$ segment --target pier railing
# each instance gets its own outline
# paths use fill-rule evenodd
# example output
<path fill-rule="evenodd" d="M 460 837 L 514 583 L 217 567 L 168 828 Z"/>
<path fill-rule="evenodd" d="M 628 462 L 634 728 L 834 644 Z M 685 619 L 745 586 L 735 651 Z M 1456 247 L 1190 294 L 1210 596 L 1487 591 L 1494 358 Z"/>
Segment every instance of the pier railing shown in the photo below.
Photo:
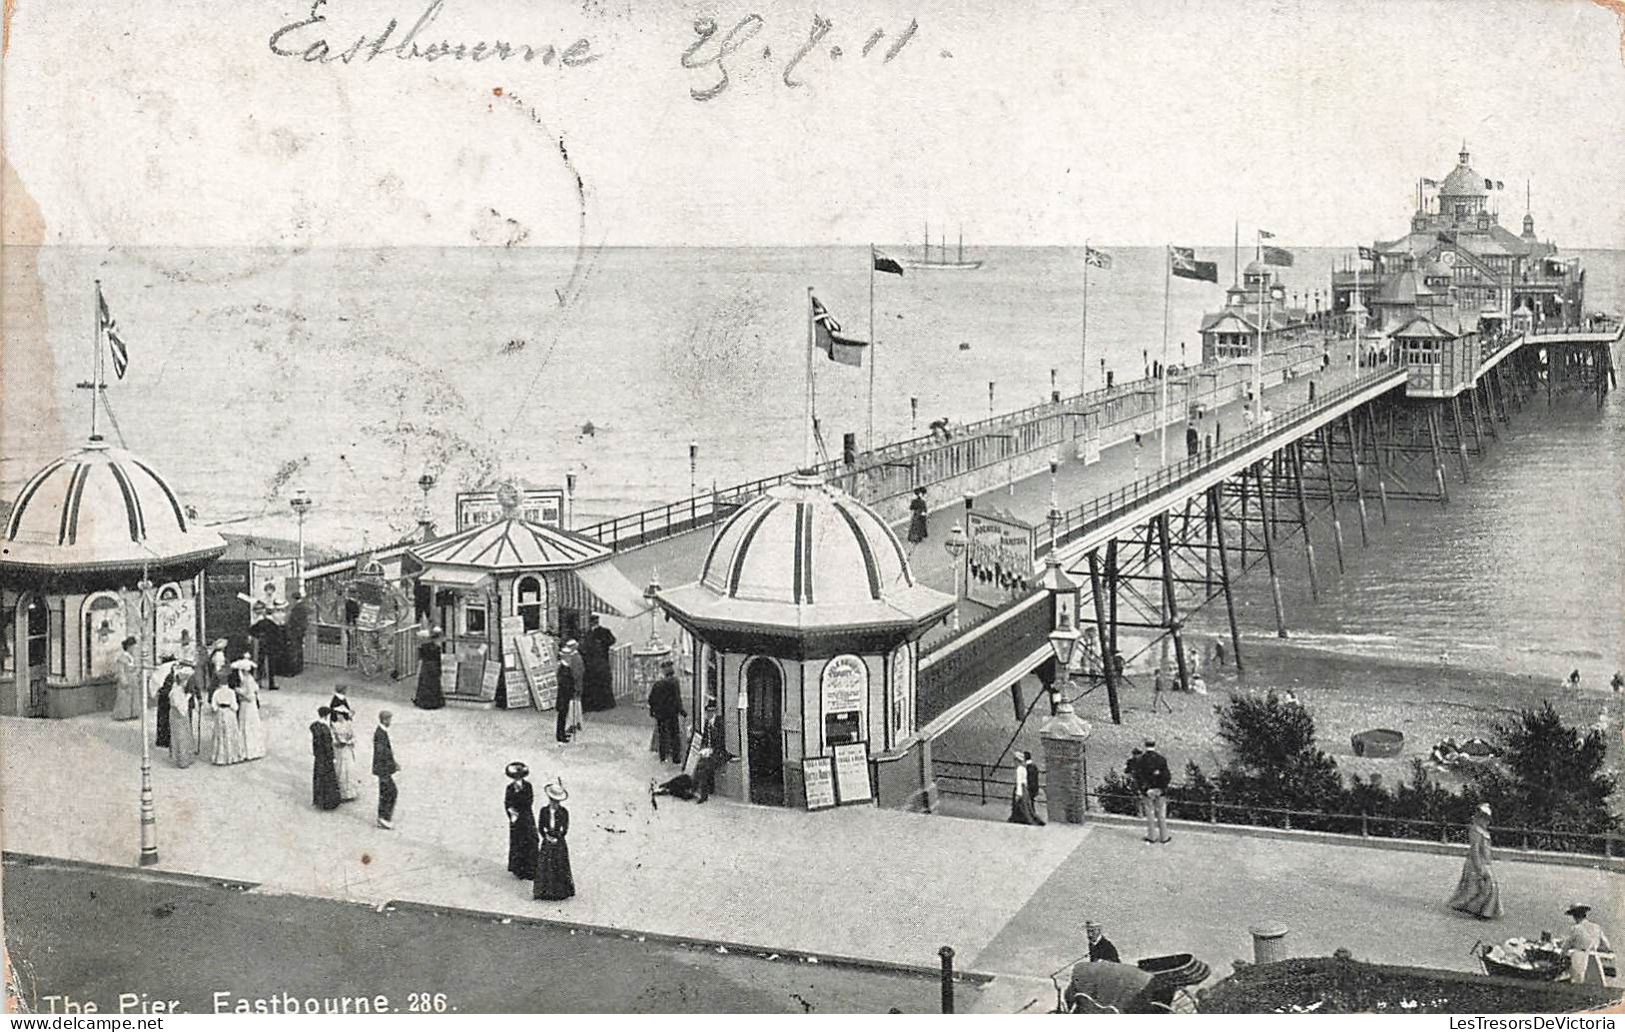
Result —
<path fill-rule="evenodd" d="M 812 468 L 824 480 L 844 482 L 855 495 L 872 504 L 948 478 L 1010 462 L 1017 456 L 1063 443 L 1069 436 L 1069 420 L 1093 418 L 1099 431 L 1156 413 L 1162 381 L 1152 378 L 1127 382 L 950 427 L 947 434 L 929 433 L 890 443 L 862 453 L 855 465 L 832 459 Z M 798 471 L 790 470 L 581 527 L 575 531 L 617 550 L 636 547 L 717 523 L 760 493 L 787 482 Z M 1295 341 L 1265 356 L 1265 375 L 1273 375 L 1303 362 L 1320 347 L 1319 342 Z M 1228 361 L 1188 367 L 1172 376 L 1186 396 L 1202 393 L 1201 377 L 1214 378 L 1237 363 Z"/>
<path fill-rule="evenodd" d="M 1266 827 L 1287 830 L 1318 831 L 1364 839 L 1385 839 L 1446 844 L 1466 844 L 1466 830 L 1462 822 L 1361 813 L 1302 810 L 1214 801 L 1169 799 L 1168 813 L 1171 818 L 1234 828 Z M 1625 858 L 1625 845 L 1617 834 L 1573 832 L 1556 829 L 1491 825 L 1492 844 L 1503 848 L 1564 853 L 1607 858 Z M 978 800 L 980 805 L 1008 803 L 1014 786 L 1014 767 L 933 758 L 933 776 L 940 794 Z M 1129 817 L 1138 813 L 1139 797 L 1090 789 L 1087 766 L 1084 770 L 1086 809 Z M 1038 803 L 1046 800 L 1047 775 L 1040 771 Z"/>

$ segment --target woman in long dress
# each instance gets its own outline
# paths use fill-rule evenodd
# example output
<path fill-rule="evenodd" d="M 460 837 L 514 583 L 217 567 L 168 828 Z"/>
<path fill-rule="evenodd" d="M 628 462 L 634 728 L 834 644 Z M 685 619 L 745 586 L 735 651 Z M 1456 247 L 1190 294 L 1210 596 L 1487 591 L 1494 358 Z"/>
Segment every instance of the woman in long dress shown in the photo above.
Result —
<path fill-rule="evenodd" d="M 912 544 L 917 544 L 927 539 L 928 535 L 928 508 L 925 498 L 925 488 L 920 487 L 915 489 L 914 496 L 909 503 L 910 517 L 910 523 L 906 539 Z"/>
<path fill-rule="evenodd" d="M 167 667 L 156 672 L 158 687 L 154 695 L 155 705 L 155 727 L 154 748 L 169 748 L 171 733 L 171 695 L 175 688 L 176 676 L 174 663 L 169 663 Z"/>
<path fill-rule="evenodd" d="M 529 768 L 519 761 L 507 765 L 506 774 L 511 779 L 505 791 L 505 809 L 509 824 L 509 845 L 507 869 L 518 879 L 531 880 L 535 878 L 538 853 L 538 831 L 534 807 L 534 790 L 528 779 Z"/>
<path fill-rule="evenodd" d="M 132 650 L 139 639 L 130 635 L 123 640 L 120 651 L 114 661 L 114 670 L 117 683 L 112 719 L 121 721 L 139 719 L 141 705 L 140 688 L 137 684 L 138 672 L 138 661 Z"/>
<path fill-rule="evenodd" d="M 239 702 L 238 721 L 243 749 L 243 760 L 253 760 L 264 757 L 267 751 L 267 737 L 260 711 L 259 686 L 250 663 L 245 666 L 239 661 L 233 667 L 229 682 L 237 693 Z"/>
<path fill-rule="evenodd" d="M 335 769 L 334 740 L 329 718 L 331 712 L 326 705 L 318 708 L 318 719 L 311 723 L 313 762 L 313 804 L 323 810 L 335 810 L 340 804 L 340 793 Z"/>
<path fill-rule="evenodd" d="M 1468 829 L 1468 851 L 1457 888 L 1449 903 L 1452 908 L 1485 920 L 1500 918 L 1502 911 L 1498 886 L 1491 867 L 1493 861 L 1489 829 L 1491 810 L 1487 804 L 1480 804 Z"/>
<path fill-rule="evenodd" d="M 216 765 L 227 765 L 239 762 L 243 759 L 243 745 L 237 718 L 238 703 L 236 691 L 227 683 L 215 689 L 210 699 L 215 718 L 212 763 Z"/>
<path fill-rule="evenodd" d="M 575 893 L 567 840 L 569 825 L 569 813 L 562 804 L 568 796 L 560 780 L 556 780 L 544 788 L 549 803 L 542 810 L 538 819 L 540 839 L 534 884 L 533 898 L 558 901 L 571 898 Z"/>
<path fill-rule="evenodd" d="M 413 701 L 418 708 L 429 709 L 440 709 L 445 705 L 441 681 L 441 661 L 443 653 L 442 632 L 438 627 L 433 629 L 429 639 L 421 644 L 418 649 L 419 664 L 417 689 Z"/>
<path fill-rule="evenodd" d="M 334 766 L 340 801 L 350 801 L 359 797 L 360 788 L 353 722 L 347 710 L 334 710 L 330 709 L 331 732 L 333 740 Z"/>
<path fill-rule="evenodd" d="M 191 720 L 191 710 L 195 697 L 191 689 L 190 677 L 195 676 L 195 671 L 185 671 L 178 669 L 169 680 L 167 693 L 160 689 L 160 712 L 168 711 L 168 747 L 171 760 L 175 767 L 184 769 L 191 765 L 198 752 L 198 747 Z"/>

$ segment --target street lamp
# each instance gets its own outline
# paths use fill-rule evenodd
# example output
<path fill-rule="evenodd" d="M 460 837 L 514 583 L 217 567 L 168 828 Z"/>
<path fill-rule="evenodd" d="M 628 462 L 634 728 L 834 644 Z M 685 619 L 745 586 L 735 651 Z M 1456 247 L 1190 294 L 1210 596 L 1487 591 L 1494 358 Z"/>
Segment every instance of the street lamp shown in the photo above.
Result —
<path fill-rule="evenodd" d="M 148 577 L 147 567 L 143 563 L 143 576 L 137 586 L 141 596 L 141 640 L 138 645 L 137 688 L 140 700 L 142 752 L 140 790 L 140 842 L 139 865 L 144 867 L 158 864 L 159 860 L 152 776 L 152 739 L 148 732 L 147 681 L 148 650 L 155 646 L 154 634 L 155 620 L 151 618 L 155 587 Z"/>
<path fill-rule="evenodd" d="M 652 572 L 651 580 L 643 592 L 643 597 L 650 605 L 650 642 L 658 641 L 655 619 L 655 615 L 657 608 L 657 597 L 662 588 L 658 575 L 658 570 L 656 567 Z"/>
<path fill-rule="evenodd" d="M 956 604 L 951 616 L 951 629 L 957 631 L 960 626 L 959 606 L 962 595 L 962 576 L 963 560 L 967 547 L 967 538 L 964 523 L 956 523 L 951 530 L 944 544 L 945 549 L 952 559 L 954 572 L 954 591 Z"/>
<path fill-rule="evenodd" d="M 303 592 L 303 579 L 305 563 L 305 552 L 303 527 L 308 512 L 315 504 L 304 488 L 298 488 L 288 503 L 296 515 L 298 527 L 298 556 L 296 580 L 300 591 Z"/>

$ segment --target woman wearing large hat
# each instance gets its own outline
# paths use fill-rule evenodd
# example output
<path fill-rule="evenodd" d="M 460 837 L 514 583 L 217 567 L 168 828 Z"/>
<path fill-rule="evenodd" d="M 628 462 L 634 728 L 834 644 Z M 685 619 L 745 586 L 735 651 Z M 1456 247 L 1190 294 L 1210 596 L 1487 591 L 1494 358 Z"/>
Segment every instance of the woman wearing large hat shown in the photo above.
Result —
<path fill-rule="evenodd" d="M 1468 829 L 1468 851 L 1456 891 L 1448 902 L 1452 908 L 1485 920 L 1499 918 L 1502 913 L 1498 885 L 1491 869 L 1493 861 L 1489 829 L 1492 812 L 1488 804 L 1481 803 L 1474 815 Z"/>
<path fill-rule="evenodd" d="M 538 834 L 534 805 L 534 790 L 528 779 L 529 769 L 524 763 L 515 761 L 507 765 L 505 773 L 510 780 L 505 791 L 505 809 L 509 824 L 509 844 L 507 868 L 517 879 L 531 880 L 535 878 L 538 852 Z"/>
<path fill-rule="evenodd" d="M 445 705 L 442 684 L 441 660 L 444 653 L 443 632 L 440 627 L 434 627 L 428 638 L 418 646 L 418 681 L 413 705 L 423 709 L 438 709 Z"/>
<path fill-rule="evenodd" d="M 556 779 L 543 788 L 548 801 L 538 817 L 540 840 L 533 895 L 534 899 L 563 900 L 573 897 L 575 890 L 567 842 L 569 827 L 569 812 L 562 804 L 569 797 L 560 779 Z"/>

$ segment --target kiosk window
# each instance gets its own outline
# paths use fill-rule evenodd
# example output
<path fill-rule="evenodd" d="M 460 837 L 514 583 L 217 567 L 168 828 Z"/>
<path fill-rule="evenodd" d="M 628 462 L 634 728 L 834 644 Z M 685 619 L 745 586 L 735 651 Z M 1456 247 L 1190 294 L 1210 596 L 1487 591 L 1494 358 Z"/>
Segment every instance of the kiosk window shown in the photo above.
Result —
<path fill-rule="evenodd" d="M 484 636 L 487 632 L 487 611 L 483 602 L 466 602 L 464 610 L 464 633 L 470 636 Z"/>

